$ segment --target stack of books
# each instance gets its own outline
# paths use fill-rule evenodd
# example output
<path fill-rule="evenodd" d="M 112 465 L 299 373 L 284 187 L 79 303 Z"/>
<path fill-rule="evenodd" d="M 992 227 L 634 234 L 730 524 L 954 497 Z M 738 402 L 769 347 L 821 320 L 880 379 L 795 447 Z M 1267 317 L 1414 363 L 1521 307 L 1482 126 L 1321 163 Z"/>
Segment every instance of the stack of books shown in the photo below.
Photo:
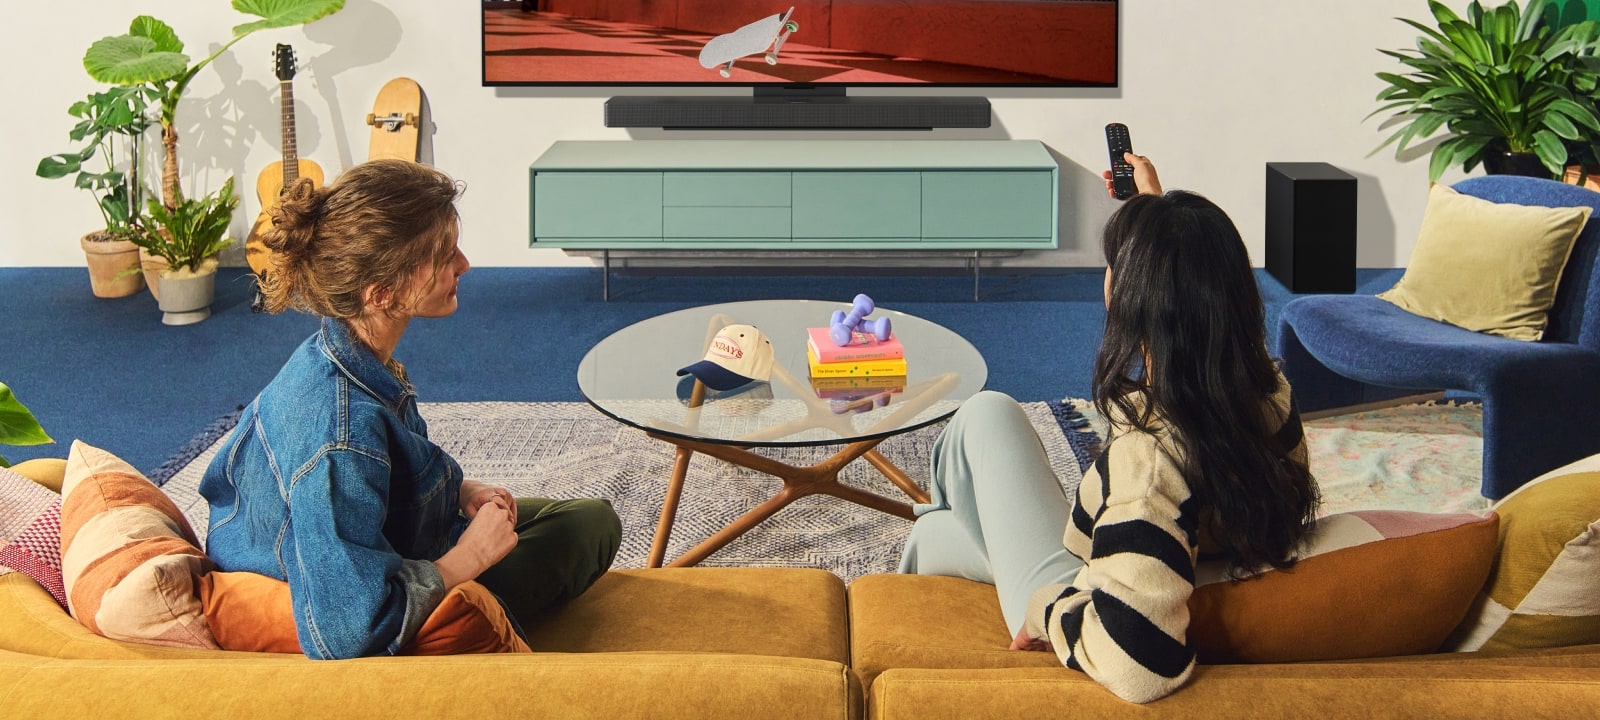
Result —
<path fill-rule="evenodd" d="M 854 333 L 850 345 L 837 346 L 830 337 L 829 328 L 808 328 L 808 362 L 810 377 L 815 378 L 858 377 L 902 377 L 901 386 L 907 370 L 903 346 L 893 334 L 886 340 L 879 340 L 870 333 Z"/>

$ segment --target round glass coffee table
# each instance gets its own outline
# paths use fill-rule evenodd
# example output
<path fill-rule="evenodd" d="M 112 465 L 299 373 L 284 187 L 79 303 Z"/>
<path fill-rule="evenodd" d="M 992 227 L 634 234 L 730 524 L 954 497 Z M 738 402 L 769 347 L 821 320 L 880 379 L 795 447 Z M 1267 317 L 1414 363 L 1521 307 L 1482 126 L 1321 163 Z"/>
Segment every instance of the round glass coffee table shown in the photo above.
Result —
<path fill-rule="evenodd" d="M 693 565 L 802 496 L 826 494 L 909 519 L 914 517 L 910 504 L 838 483 L 839 470 L 859 457 L 865 459 L 916 502 L 928 502 L 927 493 L 874 448 L 885 439 L 944 420 L 985 385 L 988 368 L 979 351 L 961 336 L 933 322 L 891 310 L 877 309 L 870 317 L 890 317 L 894 335 L 905 347 L 906 375 L 811 378 L 807 358 L 807 328 L 826 327 L 833 310 L 850 311 L 848 303 L 804 300 L 764 300 L 701 306 L 653 317 L 621 329 L 596 344 L 581 360 L 577 373 L 579 390 L 599 412 L 678 448 L 650 555 L 649 567 L 661 567 L 691 456 L 696 452 L 781 478 L 785 486 L 777 493 L 672 562 L 672 566 Z M 773 343 L 774 355 L 772 379 L 721 392 L 707 389 L 693 375 L 677 376 L 677 370 L 702 359 L 716 331 L 730 324 L 754 325 Z M 810 466 L 793 466 L 750 451 L 753 447 L 844 446 L 825 460 Z"/>

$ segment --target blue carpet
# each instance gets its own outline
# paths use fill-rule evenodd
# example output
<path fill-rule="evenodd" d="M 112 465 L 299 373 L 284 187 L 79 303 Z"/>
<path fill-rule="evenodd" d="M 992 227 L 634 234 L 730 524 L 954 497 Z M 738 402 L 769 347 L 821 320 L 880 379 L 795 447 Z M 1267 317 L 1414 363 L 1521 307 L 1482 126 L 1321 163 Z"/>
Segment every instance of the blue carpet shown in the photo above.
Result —
<path fill-rule="evenodd" d="M 972 278 L 960 273 L 921 275 L 690 274 L 666 270 L 612 273 L 610 302 L 602 302 L 600 271 L 586 268 L 476 268 L 462 280 L 460 311 L 447 319 L 415 321 L 397 351 L 426 402 L 485 401 L 580 401 L 574 369 L 587 348 L 617 329 L 657 314 L 708 303 L 775 298 L 847 299 L 864 291 L 882 305 L 940 323 L 969 339 L 989 361 L 989 386 L 1025 402 L 1088 396 L 1092 364 L 1103 324 L 1102 268 L 1009 274 L 985 270 L 981 302 L 972 302 Z M 224 268 L 219 275 L 213 318 L 188 327 L 165 327 L 150 294 L 108 300 L 91 297 L 83 268 L 0 268 L 0 325 L 12 340 L 0 358 L 0 378 L 36 415 L 57 444 L 4 449 L 12 462 L 38 457 L 64 457 L 73 438 L 106 448 L 152 475 L 194 439 L 215 431 L 221 419 L 248 403 L 317 324 L 314 319 L 293 313 L 271 316 L 250 312 L 251 280 L 243 268 Z M 1268 274 L 1257 271 L 1273 336 L 1278 309 L 1293 296 Z M 1360 293 L 1389 288 L 1402 270 L 1360 271 Z"/>

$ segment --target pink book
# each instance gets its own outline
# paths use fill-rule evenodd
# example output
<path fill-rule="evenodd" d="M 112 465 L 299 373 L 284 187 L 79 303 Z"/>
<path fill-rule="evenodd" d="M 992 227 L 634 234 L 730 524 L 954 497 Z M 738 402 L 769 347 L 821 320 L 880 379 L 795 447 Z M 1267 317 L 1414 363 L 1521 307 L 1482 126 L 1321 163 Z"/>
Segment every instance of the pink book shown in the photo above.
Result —
<path fill-rule="evenodd" d="M 842 347 L 835 345 L 830 336 L 829 328 L 808 327 L 808 346 L 820 363 L 826 363 L 886 359 L 904 359 L 904 350 L 897 337 L 892 334 L 887 340 L 880 341 L 872 333 L 860 332 L 853 333 L 851 344 Z"/>

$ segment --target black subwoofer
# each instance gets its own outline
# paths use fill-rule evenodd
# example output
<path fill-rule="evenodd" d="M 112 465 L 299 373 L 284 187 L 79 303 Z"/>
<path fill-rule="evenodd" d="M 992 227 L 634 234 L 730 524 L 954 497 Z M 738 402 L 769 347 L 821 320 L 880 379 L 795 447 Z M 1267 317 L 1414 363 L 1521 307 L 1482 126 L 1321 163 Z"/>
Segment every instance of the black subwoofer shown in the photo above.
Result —
<path fill-rule="evenodd" d="M 1357 184 L 1354 177 L 1326 163 L 1314 162 L 1266 163 L 1266 202 L 1265 269 L 1294 293 L 1349 293 L 1355 290 Z"/>

